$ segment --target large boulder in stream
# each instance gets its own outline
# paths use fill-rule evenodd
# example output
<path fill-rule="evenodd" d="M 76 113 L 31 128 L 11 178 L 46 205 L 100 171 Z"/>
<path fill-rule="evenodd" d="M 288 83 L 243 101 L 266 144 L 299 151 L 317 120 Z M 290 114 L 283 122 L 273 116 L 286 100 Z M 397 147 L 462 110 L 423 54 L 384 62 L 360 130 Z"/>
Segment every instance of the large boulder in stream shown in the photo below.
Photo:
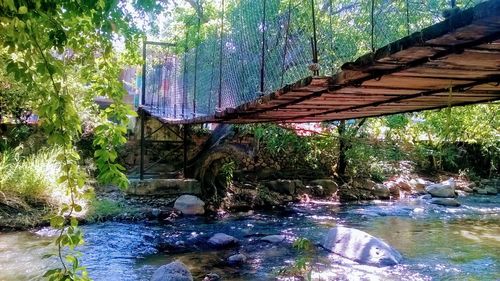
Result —
<path fill-rule="evenodd" d="M 339 187 L 337 183 L 334 181 L 330 179 L 318 179 L 310 182 L 309 185 L 314 188 L 313 189 L 315 194 L 313 195 L 324 196 L 330 196 L 336 193 Z"/>
<path fill-rule="evenodd" d="M 175 261 L 168 264 L 162 266 L 155 271 L 150 281 L 193 281 L 192 275 L 188 268 L 180 261 Z"/>
<path fill-rule="evenodd" d="M 325 240 L 322 244 L 323 247 L 329 251 L 351 260 L 364 264 L 378 266 L 390 266 L 398 264 L 401 262 L 402 258 L 401 254 L 396 250 L 383 241 L 365 232 L 352 228 L 342 227 L 338 226 L 330 229 Z"/>
<path fill-rule="evenodd" d="M 182 214 L 187 215 L 201 215 L 205 213 L 204 207 L 205 203 L 202 200 L 195 196 L 191 195 L 183 195 L 178 198 L 177 199 L 174 204 L 174 208 L 180 211 Z"/>
<path fill-rule="evenodd" d="M 386 199 L 390 199 L 391 192 L 389 188 L 382 184 L 374 182 L 370 180 L 359 178 L 361 179 L 355 179 L 351 182 L 349 184 L 345 184 L 339 188 L 338 193 L 340 201 L 350 201 L 365 200 Z"/>
<path fill-rule="evenodd" d="M 450 180 L 442 182 L 443 183 L 434 184 L 427 186 L 425 190 L 434 197 L 447 198 L 452 198 L 456 196 L 455 191 L 455 183 L 451 178 Z"/>

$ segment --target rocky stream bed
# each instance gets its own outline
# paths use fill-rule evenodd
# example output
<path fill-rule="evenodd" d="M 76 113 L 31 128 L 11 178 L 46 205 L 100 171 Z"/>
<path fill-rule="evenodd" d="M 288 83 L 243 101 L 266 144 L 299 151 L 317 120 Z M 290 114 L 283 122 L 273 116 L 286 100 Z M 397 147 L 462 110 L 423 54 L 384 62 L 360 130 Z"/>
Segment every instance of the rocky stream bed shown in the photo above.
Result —
<path fill-rule="evenodd" d="M 374 201 L 363 203 L 340 203 L 328 201 L 310 201 L 306 203 L 291 203 L 284 208 L 262 212 L 253 211 L 209 217 L 179 217 L 173 220 L 151 220 L 140 222 L 105 222 L 84 226 L 86 244 L 81 249 L 83 253 L 82 259 L 94 280 L 150 280 L 153 274 L 160 266 L 176 260 L 183 262 L 197 281 L 218 276 L 223 280 L 301 280 L 294 277 L 280 275 L 284 269 L 290 269 L 301 255 L 292 245 L 297 238 L 306 238 L 314 244 L 311 254 L 312 280 L 500 280 L 500 196 L 473 195 L 455 199 L 462 205 L 458 207 L 448 207 L 430 203 L 430 199 L 410 198 L 397 201 Z M 53 231 L 47 228 L 32 231 L 0 233 L 0 280 L 38 280 L 43 272 L 57 261 L 50 258 L 44 259 L 44 255 L 54 250 L 52 242 Z M 385 241 L 402 254 L 401 263 L 395 266 L 379 267 L 363 265 L 329 252 L 319 246 L 324 240 L 330 228 L 336 226 L 352 227 L 366 232 Z M 213 247 L 208 241 L 215 233 L 223 233 L 236 238 L 239 242 L 225 248 Z M 268 240 L 262 238 L 270 235 L 280 235 Z M 228 258 L 235 255 L 234 259 L 240 259 L 235 262 Z"/>

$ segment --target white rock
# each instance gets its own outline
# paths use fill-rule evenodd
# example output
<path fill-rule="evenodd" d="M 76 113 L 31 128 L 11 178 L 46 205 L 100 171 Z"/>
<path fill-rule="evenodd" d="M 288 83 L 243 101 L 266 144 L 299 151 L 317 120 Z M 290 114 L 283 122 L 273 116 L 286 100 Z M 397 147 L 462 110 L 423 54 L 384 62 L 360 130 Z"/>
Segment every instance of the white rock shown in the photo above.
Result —
<path fill-rule="evenodd" d="M 204 207 L 205 203 L 202 200 L 195 196 L 191 195 L 183 195 L 176 199 L 176 200 L 174 204 L 174 208 L 178 210 L 182 213 L 186 215 L 201 215 L 205 213 Z"/>
<path fill-rule="evenodd" d="M 444 185 L 448 185 L 451 186 L 454 190 L 456 187 L 456 183 L 454 179 L 452 178 L 450 178 L 447 180 L 440 183 Z"/>
<path fill-rule="evenodd" d="M 188 269 L 182 262 L 178 261 L 173 262 L 162 266 L 156 270 L 151 278 L 151 281 L 193 281 L 193 277 Z"/>
<path fill-rule="evenodd" d="M 360 230 L 344 227 L 335 227 L 330 229 L 322 245 L 326 249 L 334 253 L 362 264 L 365 264 L 379 266 L 389 266 L 398 264 L 401 262 L 402 258 L 401 254 L 396 250 L 380 239 Z"/>
<path fill-rule="evenodd" d="M 452 184 L 448 184 L 438 183 L 440 184 L 436 184 L 430 185 L 426 187 L 426 191 L 434 197 L 448 198 L 452 198 L 455 197 L 455 189 L 453 185 Z"/>

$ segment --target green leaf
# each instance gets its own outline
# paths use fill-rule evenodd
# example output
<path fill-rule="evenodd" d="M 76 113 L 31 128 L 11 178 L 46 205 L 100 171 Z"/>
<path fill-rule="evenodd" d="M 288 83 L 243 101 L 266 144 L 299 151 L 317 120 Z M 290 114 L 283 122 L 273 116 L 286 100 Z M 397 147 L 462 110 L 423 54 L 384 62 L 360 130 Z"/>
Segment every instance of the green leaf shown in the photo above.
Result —
<path fill-rule="evenodd" d="M 73 227 L 77 227 L 78 225 L 78 221 L 75 217 L 71 217 L 70 222 L 71 226 Z"/>
<path fill-rule="evenodd" d="M 56 228 L 62 228 L 64 225 L 65 220 L 64 217 L 60 216 L 55 216 L 50 219 L 50 223 L 51 227 Z"/>
<path fill-rule="evenodd" d="M 25 6 L 20 6 L 18 10 L 18 13 L 21 14 L 26 14 L 28 12 L 28 8 Z"/>
<path fill-rule="evenodd" d="M 74 204 L 73 207 L 76 212 L 81 212 L 82 210 L 82 206 L 77 204 Z"/>
<path fill-rule="evenodd" d="M 57 183 L 60 184 L 66 181 L 68 180 L 66 179 L 68 179 L 66 175 L 64 175 L 62 176 L 57 179 Z"/>

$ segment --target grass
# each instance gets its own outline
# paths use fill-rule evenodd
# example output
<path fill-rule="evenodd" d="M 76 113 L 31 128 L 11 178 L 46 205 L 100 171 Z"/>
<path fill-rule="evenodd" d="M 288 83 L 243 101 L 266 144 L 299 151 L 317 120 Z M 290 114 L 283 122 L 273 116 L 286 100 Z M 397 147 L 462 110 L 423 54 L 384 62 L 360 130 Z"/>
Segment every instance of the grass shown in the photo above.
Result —
<path fill-rule="evenodd" d="M 24 229 L 47 224 L 48 215 L 53 214 L 64 203 L 68 203 L 70 198 L 65 185 L 57 182 L 62 173 L 61 166 L 56 158 L 61 152 L 59 148 L 44 148 L 30 155 L 24 155 L 18 150 L 8 150 L 0 153 L 0 229 Z M 127 215 L 133 216 L 141 212 L 138 208 L 127 205 L 126 201 L 120 199 L 96 198 L 94 193 L 90 192 L 88 197 L 79 199 L 77 203 L 83 207 L 83 211 L 77 214 L 79 219 L 89 222 L 97 222 Z"/>
<path fill-rule="evenodd" d="M 37 153 L 27 156 L 23 156 L 14 151 L 7 151 L 0 154 L 0 203 L 13 207 L 12 203 L 18 207 L 22 207 L 27 208 L 31 205 L 45 204 L 48 205 L 55 205 L 60 199 L 58 195 L 65 195 L 64 187 L 57 183 L 57 179 L 61 173 L 61 168 L 56 158 L 59 153 L 58 149 L 53 148 L 51 149 L 42 149 Z"/>
<path fill-rule="evenodd" d="M 104 198 L 105 199 L 98 199 L 92 200 L 89 206 L 88 211 L 86 215 L 86 219 L 90 222 L 103 221 L 110 218 L 119 216 L 125 212 L 126 206 L 121 202 L 108 199 Z"/>
<path fill-rule="evenodd" d="M 8 150 L 0 153 L 0 228 L 21 228 L 32 227 L 41 224 L 46 220 L 44 217 L 55 210 L 62 202 L 67 201 L 68 197 L 65 186 L 57 183 L 57 180 L 61 173 L 61 168 L 56 158 L 61 150 L 54 148 L 46 148 L 40 150 L 36 153 L 25 156 L 14 150 Z"/>

